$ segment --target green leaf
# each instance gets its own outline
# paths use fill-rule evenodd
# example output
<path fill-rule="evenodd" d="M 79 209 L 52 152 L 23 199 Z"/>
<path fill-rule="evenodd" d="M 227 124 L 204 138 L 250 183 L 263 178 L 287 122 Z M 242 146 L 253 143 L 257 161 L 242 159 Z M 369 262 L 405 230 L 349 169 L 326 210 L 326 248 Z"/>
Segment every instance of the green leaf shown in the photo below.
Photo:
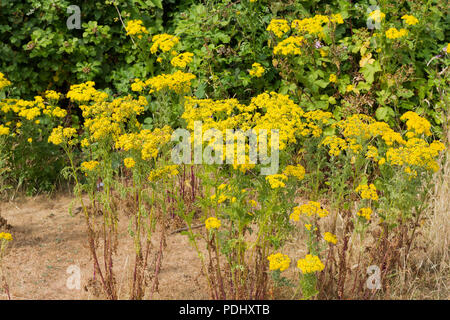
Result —
<path fill-rule="evenodd" d="M 371 64 L 367 64 L 362 68 L 360 70 L 366 80 L 369 84 L 373 83 L 375 73 L 380 71 L 382 70 L 380 65 L 378 61 L 375 61 L 375 62 Z"/>
<path fill-rule="evenodd" d="M 375 115 L 378 120 L 388 121 L 389 120 L 396 115 L 393 109 L 389 107 L 379 107 L 376 111 Z"/>
<path fill-rule="evenodd" d="M 150 0 L 154 5 L 160 9 L 163 9 L 162 2 L 162 0 Z"/>

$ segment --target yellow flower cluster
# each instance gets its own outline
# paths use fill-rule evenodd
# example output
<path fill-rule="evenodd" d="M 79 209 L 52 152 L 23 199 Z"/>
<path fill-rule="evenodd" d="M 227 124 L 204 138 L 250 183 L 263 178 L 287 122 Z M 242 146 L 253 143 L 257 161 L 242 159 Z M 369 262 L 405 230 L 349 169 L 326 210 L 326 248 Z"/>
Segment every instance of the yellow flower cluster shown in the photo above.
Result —
<path fill-rule="evenodd" d="M 357 215 L 362 217 L 369 221 L 370 220 L 371 220 L 372 209 L 368 207 L 369 208 L 361 208 L 357 213 Z"/>
<path fill-rule="evenodd" d="M 304 128 L 301 117 L 304 113 L 302 109 L 297 105 L 286 95 L 271 92 L 271 93 L 264 93 L 252 98 L 249 105 L 240 104 L 238 100 L 234 99 L 219 100 L 215 101 L 208 99 L 198 99 L 191 97 L 187 97 L 185 101 L 185 111 L 181 118 L 187 120 L 187 129 L 194 130 L 194 121 L 202 121 L 202 127 L 203 131 L 214 128 L 225 133 L 225 129 L 240 129 L 244 131 L 251 129 L 255 129 L 258 135 L 260 129 L 267 130 L 270 139 L 270 129 L 279 130 L 279 149 L 283 151 L 288 143 L 296 143 L 296 134 Z"/>
<path fill-rule="evenodd" d="M 333 135 L 334 136 L 328 136 L 324 138 L 320 144 L 320 145 L 324 145 L 329 147 L 329 154 L 332 156 L 338 156 L 341 152 L 341 150 L 345 150 L 347 146 L 347 144 L 345 140 Z"/>
<path fill-rule="evenodd" d="M 370 11 L 369 18 L 371 19 L 375 22 L 380 22 L 385 18 L 385 14 L 378 9 L 371 12 Z"/>
<path fill-rule="evenodd" d="M 0 125 L 0 136 L 4 135 L 8 135 L 10 132 L 10 131 L 9 127 L 5 126 L 1 124 Z"/>
<path fill-rule="evenodd" d="M 179 37 L 171 35 L 164 33 L 165 34 L 160 34 L 153 36 L 152 40 L 153 42 L 152 47 L 151 45 L 150 51 L 153 55 L 154 54 L 158 51 L 159 48 L 162 52 L 167 52 L 171 50 L 179 41 Z"/>
<path fill-rule="evenodd" d="M 11 85 L 11 82 L 7 79 L 6 78 L 3 73 L 0 72 L 0 90 L 7 86 Z"/>
<path fill-rule="evenodd" d="M 281 253 L 276 253 L 268 256 L 267 258 L 269 261 L 269 270 L 274 271 L 278 270 L 282 272 L 289 268 L 291 260 L 288 256 Z"/>
<path fill-rule="evenodd" d="M 290 29 L 289 25 L 287 21 L 283 19 L 272 19 L 270 23 L 266 30 L 269 31 L 273 32 L 278 38 L 280 38 L 284 35 L 283 34 L 287 33 Z"/>
<path fill-rule="evenodd" d="M 324 240 L 330 243 L 335 244 L 337 243 L 337 239 L 336 235 L 333 234 L 329 232 L 325 232 L 323 236 Z"/>
<path fill-rule="evenodd" d="M 135 121 L 136 116 L 140 114 L 144 111 L 144 106 L 148 103 L 145 97 L 141 96 L 137 101 L 131 96 L 127 96 L 122 98 L 117 98 L 110 102 L 101 102 L 90 105 L 83 105 L 79 107 L 83 112 L 83 116 L 85 119 L 85 127 L 89 133 L 91 141 L 97 141 L 110 138 L 117 139 L 123 130 L 123 125 L 131 120 Z"/>
<path fill-rule="evenodd" d="M 147 129 L 144 129 L 137 133 L 126 133 L 119 136 L 117 138 L 115 141 L 115 145 L 116 149 L 122 149 L 126 151 L 134 150 L 141 151 L 141 157 L 143 160 L 152 159 L 156 158 L 161 147 L 170 141 L 172 129 L 168 126 L 161 128 L 157 128 L 152 131 Z"/>
<path fill-rule="evenodd" d="M 308 253 L 304 259 L 302 259 L 298 260 L 297 265 L 298 269 L 300 269 L 303 274 L 318 272 L 322 271 L 325 267 L 318 256 L 309 254 Z"/>
<path fill-rule="evenodd" d="M 293 176 L 300 180 L 301 180 L 304 178 L 305 174 L 305 168 L 299 164 L 295 166 L 289 165 L 288 165 L 283 172 L 284 175 L 289 176 Z"/>
<path fill-rule="evenodd" d="M 34 119 L 43 115 L 51 117 L 63 118 L 67 115 L 66 111 L 58 107 L 55 107 L 49 104 L 44 104 L 44 99 L 40 96 L 35 96 L 34 100 L 30 101 L 19 99 L 6 99 L 0 102 L 0 110 L 6 114 L 11 111 L 17 114 L 17 116 L 21 117 L 29 121 L 35 120 L 34 121 L 35 124 L 40 124 L 40 119 L 34 120 Z M 60 94 L 55 92 L 55 95 L 60 95 Z M 18 127 L 20 126 L 18 121 Z"/>
<path fill-rule="evenodd" d="M 331 23 L 340 24 L 344 23 L 342 16 L 339 14 L 334 14 L 329 17 L 329 16 L 320 15 L 316 15 L 310 18 L 305 18 L 301 20 L 294 20 L 291 25 L 291 28 L 295 30 L 300 33 L 306 33 L 314 35 L 317 35 L 322 38 L 324 37 L 323 29 L 325 24 Z"/>
<path fill-rule="evenodd" d="M 136 36 L 140 39 L 142 38 L 142 34 L 147 34 L 148 32 L 144 25 L 143 27 L 143 22 L 140 20 L 130 20 L 129 22 L 128 20 L 126 27 L 127 35 L 138 35 Z"/>
<path fill-rule="evenodd" d="M 130 157 L 124 159 L 124 164 L 126 168 L 132 168 L 134 167 L 136 163 L 134 159 Z"/>
<path fill-rule="evenodd" d="M 81 163 L 81 167 L 83 171 L 88 172 L 95 170 L 95 169 L 99 164 L 99 162 L 97 161 L 87 161 L 89 162 L 85 162 Z"/>
<path fill-rule="evenodd" d="M 76 129 L 74 128 L 64 128 L 61 126 L 59 126 L 55 128 L 54 127 L 47 141 L 56 145 L 59 145 L 64 142 L 68 143 L 69 145 L 73 143 L 69 140 L 74 136 L 76 135 Z"/>
<path fill-rule="evenodd" d="M 53 90 L 49 90 L 45 91 L 45 97 L 50 100 L 53 100 L 58 101 L 60 99 L 61 95 L 61 94 Z"/>
<path fill-rule="evenodd" d="M 72 102 L 85 103 L 92 101 L 96 102 L 100 102 L 104 101 L 109 97 L 106 93 L 98 91 L 94 88 L 95 82 L 91 81 L 87 81 L 87 82 L 80 84 L 75 85 L 71 85 L 69 92 L 67 94 L 67 98 L 69 98 Z"/>
<path fill-rule="evenodd" d="M 330 74 L 329 79 L 330 82 L 335 83 L 337 82 L 337 76 L 334 74 Z"/>
<path fill-rule="evenodd" d="M 10 233 L 6 233 L 2 232 L 0 234 L 0 240 L 3 239 L 7 241 L 12 241 L 13 239 L 12 235 Z"/>
<path fill-rule="evenodd" d="M 145 83 L 141 81 L 137 82 L 139 86 L 132 87 L 132 90 L 137 91 L 141 91 L 145 87 L 150 87 L 150 93 L 157 92 L 167 89 L 167 90 L 171 90 L 179 94 L 185 93 L 189 91 L 191 84 L 192 80 L 196 79 L 195 75 L 191 73 L 185 73 L 179 70 L 172 74 L 164 74 L 156 76 L 147 80 Z"/>
<path fill-rule="evenodd" d="M 421 117 L 416 113 L 412 111 L 408 111 L 401 116 L 400 120 L 405 121 L 406 119 L 406 125 L 408 130 L 411 131 L 415 131 L 410 133 L 412 134 L 407 134 L 408 139 L 409 138 L 415 135 L 419 135 L 424 134 L 427 136 L 431 136 L 431 125 L 429 121 L 422 117 Z"/>
<path fill-rule="evenodd" d="M 355 192 L 360 193 L 362 199 L 369 199 L 377 201 L 378 199 L 377 191 L 375 185 L 373 184 L 368 185 L 366 184 L 360 184 L 355 190 Z"/>
<path fill-rule="evenodd" d="M 391 28 L 387 30 L 385 34 L 388 39 L 397 39 L 405 36 L 409 33 L 408 32 L 407 30 L 403 28 L 399 30 L 398 30 L 395 28 Z"/>
<path fill-rule="evenodd" d="M 220 228 L 221 224 L 221 221 L 218 219 L 214 217 L 211 217 L 205 220 L 205 226 L 207 230 L 213 229 L 217 229 Z"/>
<path fill-rule="evenodd" d="M 411 25 L 415 25 L 420 21 L 417 18 L 411 15 L 404 15 L 400 18 L 404 20 L 406 24 Z"/>
<path fill-rule="evenodd" d="M 190 52 L 184 52 L 186 53 L 182 53 L 173 58 L 170 63 L 175 67 L 181 68 L 185 68 L 187 65 L 191 63 L 193 59 L 192 59 L 194 55 Z"/>
<path fill-rule="evenodd" d="M 421 167 L 435 172 L 440 168 L 436 160 L 435 160 L 439 154 L 439 152 L 445 149 L 445 145 L 439 141 L 434 141 L 429 145 L 425 140 L 417 138 L 413 138 L 407 141 L 406 145 L 398 148 L 389 148 L 386 152 L 386 160 L 393 165 L 404 166 L 402 165 Z"/>
<path fill-rule="evenodd" d="M 269 175 L 265 178 L 269 183 L 272 189 L 281 188 L 285 187 L 285 183 L 282 181 L 287 181 L 287 176 L 283 174 L 276 174 L 272 175 Z"/>
<path fill-rule="evenodd" d="M 178 165 L 168 165 L 161 168 L 152 170 L 148 178 L 149 181 L 154 182 L 161 180 L 169 179 L 179 174 L 178 167 Z"/>
<path fill-rule="evenodd" d="M 298 222 L 301 215 L 311 216 L 316 215 L 320 217 L 321 218 L 326 217 L 329 213 L 326 209 L 322 209 L 320 203 L 314 201 L 310 201 L 306 204 L 300 205 L 301 206 L 294 207 L 293 211 L 290 215 L 290 219 Z"/>
<path fill-rule="evenodd" d="M 305 45 L 305 42 L 304 37 L 300 36 L 290 36 L 276 45 L 273 51 L 274 54 L 279 55 L 300 55 L 301 53 L 301 48 L 304 43 Z"/>
<path fill-rule="evenodd" d="M 284 150 L 287 144 L 297 142 L 296 137 L 306 125 L 302 121 L 303 110 L 286 95 L 271 92 L 270 94 L 266 93 L 263 93 L 251 99 L 250 105 L 248 107 L 244 107 L 245 111 L 255 111 L 255 115 L 253 117 L 254 129 L 258 130 L 263 129 L 268 130 L 269 134 L 271 129 L 279 130 L 279 149 Z M 241 119 L 245 121 L 241 127 L 245 128 L 245 124 L 249 122 L 244 112 Z M 266 112 L 263 114 L 259 113 L 261 112 Z"/>
<path fill-rule="evenodd" d="M 261 65 L 260 63 L 255 63 L 257 62 L 253 63 L 252 68 L 249 72 L 250 76 L 259 77 L 261 77 L 264 73 L 264 69 Z"/>

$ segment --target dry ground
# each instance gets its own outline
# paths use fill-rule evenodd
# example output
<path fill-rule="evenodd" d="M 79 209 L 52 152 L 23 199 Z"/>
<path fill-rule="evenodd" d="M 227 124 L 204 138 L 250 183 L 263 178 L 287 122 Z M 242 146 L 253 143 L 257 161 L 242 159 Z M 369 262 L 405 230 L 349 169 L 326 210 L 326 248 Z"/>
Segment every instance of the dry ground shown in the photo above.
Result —
<path fill-rule="evenodd" d="M 8 254 L 4 260 L 4 269 L 8 279 L 11 299 L 95 299 L 89 291 L 83 290 L 88 280 L 93 274 L 92 263 L 87 245 L 85 221 L 81 214 L 70 216 L 69 209 L 72 199 L 67 196 L 60 196 L 50 200 L 43 195 L 38 197 L 23 199 L 12 202 L 0 202 L 1 214 L 12 227 L 11 232 L 14 238 L 9 247 Z M 196 253 L 191 248 L 186 236 L 179 234 L 168 235 L 160 278 L 159 293 L 154 296 L 155 299 L 208 299 L 208 292 L 203 281 L 203 277 L 199 274 L 200 266 Z M 119 295 L 124 298 L 128 295 L 130 270 L 134 262 L 133 247 L 130 237 L 126 231 L 126 221 L 120 227 L 121 231 L 118 252 L 115 262 L 119 287 Z M 81 290 L 69 290 L 66 285 L 67 278 L 71 275 L 65 272 L 70 265 L 78 265 L 81 270 Z M 2 293 L 0 299 L 6 299 L 6 295 Z"/>

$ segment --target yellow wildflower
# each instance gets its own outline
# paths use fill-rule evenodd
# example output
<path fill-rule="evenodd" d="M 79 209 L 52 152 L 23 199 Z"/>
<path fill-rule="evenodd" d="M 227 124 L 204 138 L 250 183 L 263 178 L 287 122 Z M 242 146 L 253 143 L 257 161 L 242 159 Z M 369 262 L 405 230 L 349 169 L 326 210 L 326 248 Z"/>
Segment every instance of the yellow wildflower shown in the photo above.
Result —
<path fill-rule="evenodd" d="M 264 68 L 259 63 L 255 62 L 254 64 L 253 62 L 252 69 L 248 71 L 250 75 L 256 77 L 261 77 L 264 73 Z"/>
<path fill-rule="evenodd" d="M 418 19 L 411 15 L 404 15 L 400 18 L 404 20 L 406 24 L 411 25 L 416 25 L 419 21 Z"/>
<path fill-rule="evenodd" d="M 337 76 L 334 74 L 330 74 L 329 79 L 330 82 L 336 83 L 337 81 Z"/>
<path fill-rule="evenodd" d="M 269 270 L 274 271 L 278 270 L 282 272 L 282 271 L 287 270 L 289 266 L 291 261 L 289 257 L 288 256 L 281 253 L 276 253 L 268 256 L 267 258 L 269 261 Z"/>
<path fill-rule="evenodd" d="M 0 234 L 0 240 L 3 239 L 6 241 L 12 241 L 13 239 L 12 235 L 10 233 L 6 233 L 2 232 Z"/>
<path fill-rule="evenodd" d="M 184 68 L 190 63 L 192 62 L 193 53 L 189 52 L 185 52 L 178 55 L 171 60 L 171 64 L 175 67 Z"/>
<path fill-rule="evenodd" d="M 372 209 L 370 208 L 361 208 L 357 213 L 357 215 L 363 217 L 367 220 L 369 220 L 371 219 Z"/>
<path fill-rule="evenodd" d="M 269 183 L 272 189 L 280 188 L 281 187 L 285 187 L 285 183 L 282 180 L 286 181 L 287 180 L 287 176 L 283 174 L 276 174 L 272 175 L 269 175 L 265 178 Z"/>
<path fill-rule="evenodd" d="M 218 229 L 221 225 L 221 221 L 218 219 L 214 217 L 211 217 L 205 220 L 205 226 L 207 230 L 214 229 Z"/>
<path fill-rule="evenodd" d="M 297 265 L 297 266 L 301 271 L 304 274 L 318 272 L 322 271 L 325 267 L 323 263 L 321 261 L 318 256 L 307 254 L 305 258 L 303 259 L 298 260 Z"/>
<path fill-rule="evenodd" d="M 330 243 L 335 244 L 337 243 L 337 239 L 336 235 L 333 234 L 329 232 L 325 232 L 323 238 L 324 236 L 324 240 Z"/>
<path fill-rule="evenodd" d="M 136 163 L 134 159 L 129 157 L 124 159 L 124 163 L 125 167 L 129 168 L 133 168 L 134 167 Z"/>

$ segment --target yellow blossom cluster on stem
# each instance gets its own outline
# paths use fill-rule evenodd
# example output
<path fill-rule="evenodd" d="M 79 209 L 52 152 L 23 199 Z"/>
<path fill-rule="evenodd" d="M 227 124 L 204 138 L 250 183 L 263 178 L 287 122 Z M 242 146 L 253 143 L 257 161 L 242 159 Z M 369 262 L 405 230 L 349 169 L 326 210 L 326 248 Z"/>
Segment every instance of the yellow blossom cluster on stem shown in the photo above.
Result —
<path fill-rule="evenodd" d="M 318 272 L 322 271 L 325 267 L 318 256 L 309 254 L 308 253 L 304 259 L 299 259 L 297 263 L 298 270 L 299 268 L 303 274 Z"/>
<path fill-rule="evenodd" d="M 186 52 L 178 55 L 173 58 L 172 58 L 171 62 L 170 62 L 172 66 L 180 68 L 184 68 L 189 64 L 192 62 L 194 54 L 190 52 Z"/>
<path fill-rule="evenodd" d="M 339 14 L 334 14 L 330 16 L 320 15 L 316 15 L 310 18 L 305 18 L 301 20 L 293 20 L 291 24 L 291 28 L 295 30 L 299 33 L 305 33 L 313 35 L 317 35 L 321 38 L 325 37 L 324 36 L 324 25 L 329 23 L 340 24 L 344 23 L 342 16 L 338 13 Z"/>
<path fill-rule="evenodd" d="M 301 206 L 294 207 L 293 211 L 290 215 L 290 219 L 298 222 L 301 215 L 305 215 L 309 217 L 316 215 L 321 218 L 326 217 L 329 213 L 327 210 L 322 208 L 320 202 L 310 201 L 306 204 L 300 205 Z"/>
<path fill-rule="evenodd" d="M 282 19 L 272 19 L 268 27 L 267 26 L 267 31 L 271 31 L 272 32 L 279 38 L 280 38 L 284 35 L 283 34 L 287 33 L 290 29 L 289 23 L 286 20 Z"/>
<path fill-rule="evenodd" d="M 211 217 L 205 220 L 205 226 L 207 230 L 216 229 L 220 228 L 221 225 L 221 221 L 218 219 L 214 217 Z"/>
<path fill-rule="evenodd" d="M 401 38 L 407 35 L 409 31 L 403 28 L 399 30 L 395 29 L 397 28 L 392 27 L 387 30 L 385 34 L 388 39 L 396 39 Z"/>
<path fill-rule="evenodd" d="M 49 90 L 45 91 L 45 94 L 44 94 L 47 99 L 52 100 L 58 101 L 60 99 L 61 95 L 61 94 L 53 90 Z"/>
<path fill-rule="evenodd" d="M 159 75 L 149 79 L 144 82 L 137 80 L 132 88 L 133 91 L 141 91 L 148 86 L 150 89 L 149 93 L 158 92 L 164 90 L 169 90 L 173 91 L 178 94 L 186 93 L 190 90 L 191 82 L 197 77 L 191 73 L 186 73 L 179 70 L 172 74 L 165 74 Z"/>
<path fill-rule="evenodd" d="M 1 232 L 0 235 L 0 240 L 11 241 L 13 240 L 13 238 L 11 234 L 9 233 Z"/>
<path fill-rule="evenodd" d="M 99 162 L 97 161 L 86 161 L 81 163 L 81 169 L 86 172 L 90 172 L 95 170 L 99 165 Z"/>
<path fill-rule="evenodd" d="M 252 64 L 252 69 L 250 70 L 249 71 L 250 76 L 257 77 L 261 77 L 264 73 L 264 69 L 261 65 L 261 64 L 256 62 Z"/>
<path fill-rule="evenodd" d="M 385 17 L 385 13 L 382 12 L 378 9 L 371 12 L 370 11 L 369 18 L 371 19 L 375 22 L 380 23 Z"/>
<path fill-rule="evenodd" d="M 301 165 L 299 164 L 295 166 L 291 165 L 289 165 L 284 169 L 283 174 L 287 176 L 293 176 L 297 178 L 298 180 L 302 180 L 304 178 L 305 174 L 305 168 Z"/>
<path fill-rule="evenodd" d="M 153 43 L 150 49 L 150 53 L 155 54 L 158 50 L 158 49 L 162 51 L 163 52 L 167 52 L 171 50 L 175 45 L 179 43 L 179 37 L 172 35 L 164 33 L 165 34 L 159 34 L 152 37 L 152 41 Z"/>
<path fill-rule="evenodd" d="M 425 134 L 426 136 L 430 136 L 431 134 L 431 125 L 429 121 L 422 117 L 421 117 L 416 113 L 412 111 L 409 111 L 405 113 L 400 117 L 400 120 L 405 121 L 406 119 L 406 125 L 408 130 L 411 131 L 411 134 L 406 133 L 408 138 L 415 136 L 413 135 L 418 135 Z"/>
<path fill-rule="evenodd" d="M 148 103 L 145 97 L 141 96 L 137 100 L 130 96 L 117 98 L 110 102 L 109 101 L 99 102 L 89 105 L 81 105 L 80 108 L 85 119 L 84 125 L 90 135 L 90 141 L 98 141 L 111 138 L 116 139 L 123 132 L 125 123 L 136 121 L 136 116 L 140 114 L 144 111 L 144 107 Z"/>
<path fill-rule="evenodd" d="M 389 148 L 386 152 L 386 159 L 391 165 L 402 166 L 411 166 L 424 168 L 435 172 L 440 168 L 436 159 L 441 151 L 445 150 L 445 145 L 441 142 L 436 140 L 429 144 L 427 141 L 417 138 L 410 138 L 405 145 L 397 148 Z"/>
<path fill-rule="evenodd" d="M 168 165 L 161 168 L 155 169 L 151 171 L 147 179 L 151 182 L 155 182 L 161 180 L 169 179 L 177 175 L 178 175 L 179 171 L 178 169 L 178 165 Z"/>
<path fill-rule="evenodd" d="M 405 21 L 406 24 L 411 25 L 415 25 L 420 22 L 419 21 L 416 17 L 415 17 L 411 15 L 406 15 L 408 14 L 401 16 L 401 19 Z"/>
<path fill-rule="evenodd" d="M 324 240 L 328 242 L 329 243 L 335 244 L 337 243 L 337 239 L 336 235 L 333 234 L 329 232 L 325 232 L 323 236 Z"/>
<path fill-rule="evenodd" d="M 129 22 L 128 20 L 126 27 L 127 35 L 138 35 L 136 36 L 140 39 L 142 38 L 142 34 L 147 34 L 148 32 L 144 25 L 143 24 L 142 20 L 130 20 Z"/>
<path fill-rule="evenodd" d="M 84 103 L 91 102 L 89 101 L 100 102 L 104 101 L 108 98 L 108 94 L 103 92 L 97 91 L 94 87 L 96 82 L 91 81 L 87 81 L 87 82 L 75 85 L 71 85 L 70 89 L 66 96 L 73 102 Z"/>
<path fill-rule="evenodd" d="M 159 152 L 160 148 L 169 142 L 171 138 L 171 134 L 172 130 L 169 126 L 166 126 L 162 128 L 157 128 L 152 131 L 147 129 L 143 129 L 136 133 L 124 133 L 118 136 L 115 140 L 115 148 L 120 149 L 127 152 L 131 150 L 140 151 L 142 160 L 155 159 Z"/>
<path fill-rule="evenodd" d="M 269 183 L 272 189 L 282 188 L 285 187 L 285 183 L 282 181 L 287 181 L 287 176 L 283 174 L 276 174 L 272 175 L 269 175 L 265 178 Z"/>
<path fill-rule="evenodd" d="M 4 135 L 8 135 L 10 132 L 10 131 L 9 127 L 4 125 L 0 124 L 0 136 Z"/>
<path fill-rule="evenodd" d="M 367 208 L 361 208 L 357 213 L 357 215 L 362 217 L 366 219 L 367 221 L 371 220 L 372 209 L 369 207 Z"/>
<path fill-rule="evenodd" d="M 305 43 L 305 41 L 303 36 L 290 36 L 276 45 L 273 51 L 274 55 L 300 55 L 302 51 L 301 52 L 301 48 Z"/>
<path fill-rule="evenodd" d="M 134 159 L 130 157 L 124 159 L 124 164 L 126 168 L 132 168 L 134 167 L 136 163 Z"/>
<path fill-rule="evenodd" d="M 3 73 L 0 72 L 0 90 L 1 90 L 6 87 L 12 84 L 11 83 L 8 79 L 7 80 Z"/>
<path fill-rule="evenodd" d="M 58 145 L 62 144 L 64 142 L 70 145 L 72 144 L 72 142 L 71 138 L 75 136 L 76 134 L 76 129 L 74 128 L 64 128 L 61 126 L 57 126 L 59 127 L 54 128 L 51 133 L 48 139 L 48 142 Z"/>
<path fill-rule="evenodd" d="M 336 74 L 330 74 L 329 79 L 330 82 L 335 83 L 337 82 L 337 78 Z"/>
<path fill-rule="evenodd" d="M 289 268 L 291 260 L 288 256 L 281 253 L 276 253 L 268 256 L 267 258 L 269 261 L 269 270 L 274 271 L 278 270 L 282 272 Z"/>
<path fill-rule="evenodd" d="M 374 184 L 366 185 L 368 184 L 360 184 L 355 190 L 355 192 L 360 193 L 361 198 L 364 199 L 372 200 L 377 201 L 378 199 L 377 189 L 376 188 Z"/>

